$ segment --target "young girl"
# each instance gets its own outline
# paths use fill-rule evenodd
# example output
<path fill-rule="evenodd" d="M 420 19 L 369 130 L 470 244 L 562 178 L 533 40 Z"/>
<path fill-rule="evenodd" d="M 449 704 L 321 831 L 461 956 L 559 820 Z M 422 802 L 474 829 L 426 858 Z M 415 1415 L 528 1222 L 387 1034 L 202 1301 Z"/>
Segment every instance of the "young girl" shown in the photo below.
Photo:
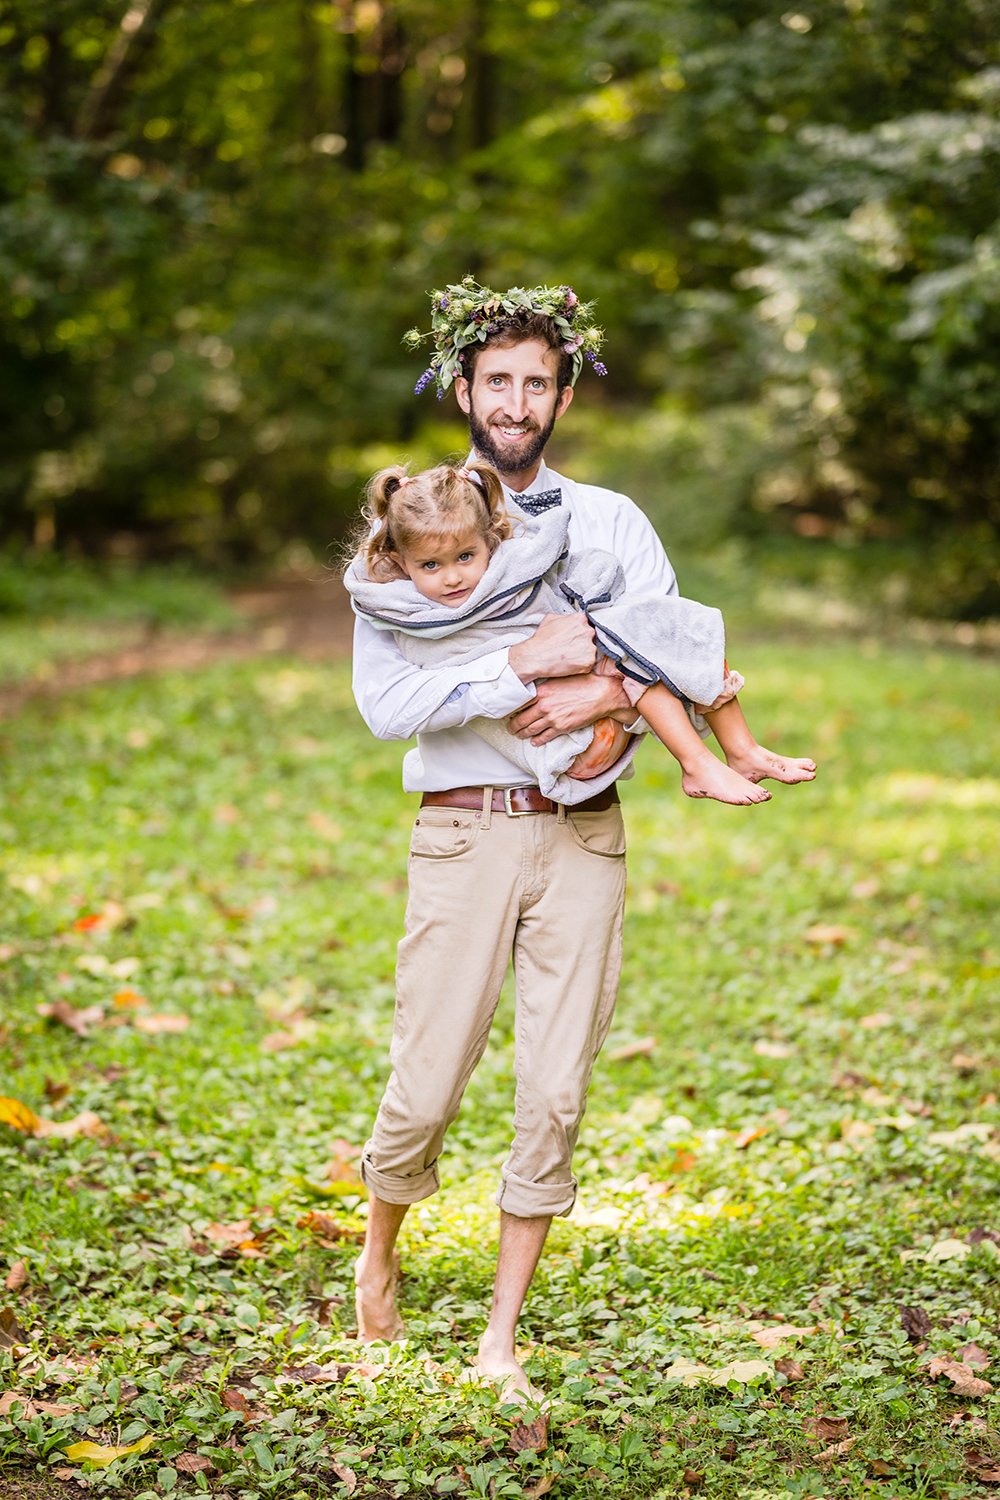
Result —
<path fill-rule="evenodd" d="M 755 784 L 766 777 L 789 783 L 814 779 L 813 761 L 779 756 L 759 746 L 751 733 L 736 697 L 743 680 L 726 668 L 720 612 L 681 597 L 628 598 L 618 560 L 598 548 L 567 557 L 567 512 L 560 506 L 535 517 L 509 510 L 498 474 L 486 463 L 466 466 L 443 465 L 412 477 L 402 466 L 382 470 L 371 480 L 358 549 L 344 576 L 356 612 L 377 628 L 392 630 L 405 657 L 421 665 L 470 662 L 500 644 L 513 644 L 531 635 L 545 615 L 583 608 L 595 630 L 599 671 L 618 669 L 635 708 L 680 763 L 684 793 L 739 805 L 767 801 L 771 794 Z M 469 725 L 534 780 L 548 797 L 571 805 L 592 795 L 592 783 L 634 752 L 634 738 L 611 718 L 538 746 L 512 735 L 503 722 L 480 718 Z M 704 717 L 727 757 L 725 766 L 706 747 L 688 709 Z"/>

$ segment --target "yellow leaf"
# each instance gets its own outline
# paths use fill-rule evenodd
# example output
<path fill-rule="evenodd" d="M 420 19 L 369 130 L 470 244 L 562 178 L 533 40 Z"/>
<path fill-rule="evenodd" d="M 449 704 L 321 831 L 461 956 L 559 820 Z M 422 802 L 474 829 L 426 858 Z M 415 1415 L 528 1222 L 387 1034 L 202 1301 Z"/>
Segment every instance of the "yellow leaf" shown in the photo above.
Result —
<path fill-rule="evenodd" d="M 76 1442 L 63 1450 L 72 1462 L 86 1461 L 97 1467 L 107 1467 L 121 1457 L 134 1453 L 143 1453 L 153 1446 L 155 1439 L 154 1435 L 148 1434 L 128 1446 L 104 1446 L 88 1441 Z"/>
<path fill-rule="evenodd" d="M 35 1134 L 41 1123 L 39 1117 L 27 1106 L 15 1099 L 7 1097 L 0 1097 L 0 1123 L 5 1124 L 25 1134 Z"/>
<path fill-rule="evenodd" d="M 965 1242 L 954 1238 L 948 1238 L 935 1243 L 926 1253 L 925 1259 L 930 1262 L 938 1262 L 965 1257 L 971 1254 L 971 1246 Z"/>
<path fill-rule="evenodd" d="M 679 1380 L 684 1386 L 692 1386 L 709 1377 L 712 1373 L 711 1368 L 699 1361 L 691 1360 L 683 1357 L 674 1360 L 672 1364 L 664 1371 L 664 1379 Z"/>
<path fill-rule="evenodd" d="M 752 1334 L 751 1338 L 763 1348 L 768 1349 L 775 1348 L 788 1339 L 810 1336 L 817 1331 L 816 1325 L 798 1326 L 786 1324 L 768 1326 Z"/>
<path fill-rule="evenodd" d="M 713 1372 L 710 1377 L 711 1385 L 724 1386 L 730 1381 L 741 1383 L 748 1383 L 761 1376 L 773 1374 L 771 1366 L 763 1360 L 734 1361 L 733 1362 Z"/>

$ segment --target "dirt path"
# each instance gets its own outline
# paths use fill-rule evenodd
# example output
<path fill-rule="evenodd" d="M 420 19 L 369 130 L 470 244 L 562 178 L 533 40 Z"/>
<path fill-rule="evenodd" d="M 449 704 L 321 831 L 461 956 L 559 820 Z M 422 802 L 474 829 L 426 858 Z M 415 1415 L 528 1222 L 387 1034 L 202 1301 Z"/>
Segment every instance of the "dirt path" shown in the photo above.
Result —
<path fill-rule="evenodd" d="M 32 699 L 56 697 L 76 689 L 143 674 L 179 670 L 197 670 L 224 660 L 242 660 L 257 655 L 288 652 L 314 660 L 342 658 L 350 654 L 353 618 L 346 592 L 329 579 L 281 581 L 235 592 L 230 598 L 247 623 L 227 632 L 150 632 L 144 640 L 120 649 L 61 663 L 55 678 L 0 687 L 0 718 L 11 716 Z"/>

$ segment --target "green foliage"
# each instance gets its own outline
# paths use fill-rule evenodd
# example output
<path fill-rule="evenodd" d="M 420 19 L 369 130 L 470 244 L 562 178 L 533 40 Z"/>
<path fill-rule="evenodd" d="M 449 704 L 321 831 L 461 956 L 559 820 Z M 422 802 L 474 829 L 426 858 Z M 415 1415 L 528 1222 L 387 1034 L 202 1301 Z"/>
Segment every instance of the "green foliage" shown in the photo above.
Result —
<path fill-rule="evenodd" d="M 944 568 L 912 596 L 934 612 L 975 615 L 1000 608 L 996 162 L 1000 41 L 984 0 L 818 2 L 800 13 L 775 0 L 520 0 L 510 5 L 288 0 L 175 6 L 164 0 L 62 0 L 43 25 L 28 0 L 10 0 L 0 16 L 0 270 L 12 293 L 0 311 L 0 409 L 11 436 L 0 459 L 0 534 L 8 540 L 101 547 L 116 532 L 139 533 L 146 551 L 192 549 L 211 559 L 277 553 L 300 537 L 323 545 L 355 508 L 371 445 L 388 445 L 392 458 L 425 446 L 436 421 L 410 394 L 420 368 L 398 346 L 430 288 L 471 273 L 495 286 L 574 283 L 609 331 L 607 390 L 584 377 L 579 398 L 610 418 L 664 403 L 692 424 L 680 447 L 704 450 L 713 472 L 716 425 L 744 420 L 756 437 L 727 480 L 743 528 L 776 523 L 845 534 L 931 539 Z M 663 440 L 653 416 L 644 464 L 654 468 Z M 625 419 L 644 438 L 645 416 Z"/>
<path fill-rule="evenodd" d="M 92 1494 L 328 1496 L 355 1477 L 357 1496 L 530 1495 L 550 1477 L 556 1494 L 655 1500 L 695 1484 L 722 1500 L 832 1494 L 968 1497 L 996 1466 L 996 1392 L 964 1397 L 928 1374 L 929 1358 L 980 1348 L 993 1386 L 1000 1352 L 994 1218 L 997 1184 L 995 896 L 1000 845 L 997 727 L 976 709 L 995 689 L 996 665 L 956 653 L 803 635 L 740 648 L 748 713 L 765 742 L 817 755 L 821 777 L 752 812 L 684 801 L 667 755 L 648 744 L 625 795 L 631 848 L 626 963 L 614 1032 L 597 1067 L 578 1157 L 579 1208 L 554 1226 L 521 1326 L 531 1376 L 554 1400 L 547 1451 L 511 1453 L 511 1415 L 465 1376 L 489 1296 L 495 1230 L 494 1179 L 509 1139 L 514 1013 L 509 993 L 442 1160 L 443 1193 L 408 1216 L 403 1245 L 408 1342 L 362 1350 L 351 1336 L 351 1242 L 319 1243 L 305 1215 L 320 1209 L 350 1231 L 364 1227 L 364 1198 L 345 1167 L 364 1138 L 385 1074 L 410 809 L 399 790 L 400 746 L 372 743 L 350 704 L 347 668 L 281 658 L 125 683 L 32 708 L 4 726 L 0 850 L 5 926 L 0 970 L 5 1094 L 62 1123 L 93 1110 L 110 1135 L 37 1139 L 0 1125 L 1 1273 L 23 1259 L 28 1281 L 4 1296 L 26 1333 L 30 1354 L 0 1348 L 0 1385 L 71 1409 L 0 1414 L 0 1472 L 16 1487 L 70 1465 L 64 1450 L 77 1441 L 151 1446 L 86 1474 Z M 685 1385 L 679 1360 L 720 1371 L 759 1358 L 769 1373 Z M 57 1002 L 101 1012 L 80 1035 L 37 1007 Z M 782 1323 L 807 1330 L 769 1351 L 753 1337 Z M 189 1018 L 184 1031 L 142 1030 L 137 1021 L 167 1014 Z M 926 1333 L 910 1338 L 900 1308 L 925 1312 Z M 236 1224 L 243 1254 L 210 1231 Z"/>

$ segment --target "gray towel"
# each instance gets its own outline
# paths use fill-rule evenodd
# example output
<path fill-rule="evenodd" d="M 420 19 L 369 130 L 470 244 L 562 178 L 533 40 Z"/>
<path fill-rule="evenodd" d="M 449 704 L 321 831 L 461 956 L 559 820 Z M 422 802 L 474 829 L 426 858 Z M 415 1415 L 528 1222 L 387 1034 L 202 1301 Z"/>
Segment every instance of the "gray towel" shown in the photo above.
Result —
<path fill-rule="evenodd" d="M 599 649 L 639 684 L 663 681 L 677 696 L 690 703 L 711 703 L 722 690 L 724 675 L 724 629 L 720 612 L 679 596 L 626 598 L 622 566 L 613 555 L 598 548 L 567 556 L 568 508 L 560 505 L 532 518 L 508 503 L 516 534 L 498 548 L 471 597 L 456 610 L 425 599 L 407 577 L 380 584 L 369 579 L 356 557 L 344 575 L 355 612 L 377 629 L 393 630 L 403 656 L 418 666 L 458 665 L 531 636 L 545 615 L 583 609 L 594 628 Z M 564 775 L 574 758 L 592 741 L 592 729 L 579 730 L 537 747 L 510 734 L 504 722 L 476 718 L 467 725 L 535 780 L 545 794 L 568 805 L 585 799 L 614 781 L 634 753 L 635 742 L 612 770 L 585 782 Z"/>

